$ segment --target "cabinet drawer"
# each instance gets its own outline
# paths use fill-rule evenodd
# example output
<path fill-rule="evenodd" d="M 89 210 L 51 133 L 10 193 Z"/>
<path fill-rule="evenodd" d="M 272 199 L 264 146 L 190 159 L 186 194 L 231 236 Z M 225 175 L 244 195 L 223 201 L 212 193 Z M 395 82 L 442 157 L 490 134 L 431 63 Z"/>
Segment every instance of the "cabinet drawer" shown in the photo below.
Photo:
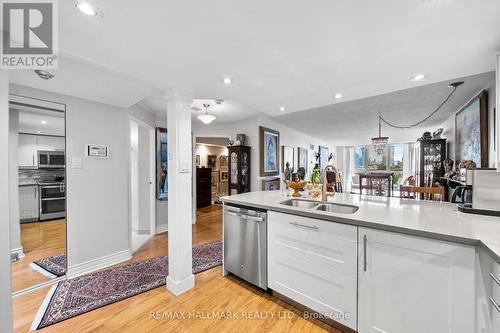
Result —
<path fill-rule="evenodd" d="M 297 263 L 297 265 L 317 267 L 329 267 L 332 271 L 349 276 L 356 276 L 357 270 L 357 228 L 353 226 L 280 213 L 270 212 L 269 225 L 269 236 L 272 241 L 269 245 L 282 260 L 289 260 Z"/>

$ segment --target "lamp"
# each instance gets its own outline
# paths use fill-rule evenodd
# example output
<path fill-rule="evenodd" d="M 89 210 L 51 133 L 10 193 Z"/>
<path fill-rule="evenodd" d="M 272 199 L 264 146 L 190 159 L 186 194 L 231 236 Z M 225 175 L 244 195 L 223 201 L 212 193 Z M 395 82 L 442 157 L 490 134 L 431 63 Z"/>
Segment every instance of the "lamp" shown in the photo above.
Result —
<path fill-rule="evenodd" d="M 211 105 L 207 104 L 203 104 L 203 107 L 205 107 L 205 113 L 197 116 L 197 118 L 205 124 L 209 124 L 216 119 L 216 117 L 208 114 L 208 107 Z"/>

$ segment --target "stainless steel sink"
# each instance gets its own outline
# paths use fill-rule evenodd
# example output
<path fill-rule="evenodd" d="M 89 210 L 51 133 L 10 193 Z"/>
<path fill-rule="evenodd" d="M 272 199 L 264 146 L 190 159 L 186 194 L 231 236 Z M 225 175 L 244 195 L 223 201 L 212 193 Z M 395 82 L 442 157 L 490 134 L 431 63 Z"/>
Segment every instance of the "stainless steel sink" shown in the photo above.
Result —
<path fill-rule="evenodd" d="M 351 205 L 347 205 L 331 203 L 323 203 L 315 209 L 327 212 L 339 213 L 348 214 L 353 214 L 358 211 L 359 207 Z"/>
<path fill-rule="evenodd" d="M 313 208 L 317 206 L 318 206 L 319 203 L 317 202 L 299 199 L 290 199 L 279 203 L 281 204 L 289 206 L 304 208 Z"/>

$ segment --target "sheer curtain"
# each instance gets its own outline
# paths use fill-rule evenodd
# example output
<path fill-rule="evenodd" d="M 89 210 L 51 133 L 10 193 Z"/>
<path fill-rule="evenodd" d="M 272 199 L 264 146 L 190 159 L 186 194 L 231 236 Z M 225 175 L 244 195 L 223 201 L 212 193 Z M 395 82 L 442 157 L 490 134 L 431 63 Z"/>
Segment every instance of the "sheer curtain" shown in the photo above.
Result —
<path fill-rule="evenodd" d="M 409 143 L 404 145 L 403 162 L 403 181 L 405 180 L 410 176 L 415 174 L 415 170 L 414 149 L 414 145 L 413 143 Z"/>

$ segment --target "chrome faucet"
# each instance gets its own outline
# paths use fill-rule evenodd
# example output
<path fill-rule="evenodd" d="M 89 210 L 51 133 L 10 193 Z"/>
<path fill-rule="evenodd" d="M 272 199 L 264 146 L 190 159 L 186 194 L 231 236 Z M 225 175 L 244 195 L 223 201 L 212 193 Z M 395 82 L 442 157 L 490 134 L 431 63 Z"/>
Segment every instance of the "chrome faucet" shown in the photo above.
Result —
<path fill-rule="evenodd" d="M 337 170 L 335 166 L 330 164 L 330 165 L 325 166 L 322 176 L 322 201 L 327 201 L 327 197 L 330 196 L 334 196 L 335 194 L 335 186 L 333 186 L 333 192 L 328 192 L 328 187 L 327 170 L 331 169 L 335 172 Z M 335 174 L 335 177 L 337 177 L 337 174 Z"/>

